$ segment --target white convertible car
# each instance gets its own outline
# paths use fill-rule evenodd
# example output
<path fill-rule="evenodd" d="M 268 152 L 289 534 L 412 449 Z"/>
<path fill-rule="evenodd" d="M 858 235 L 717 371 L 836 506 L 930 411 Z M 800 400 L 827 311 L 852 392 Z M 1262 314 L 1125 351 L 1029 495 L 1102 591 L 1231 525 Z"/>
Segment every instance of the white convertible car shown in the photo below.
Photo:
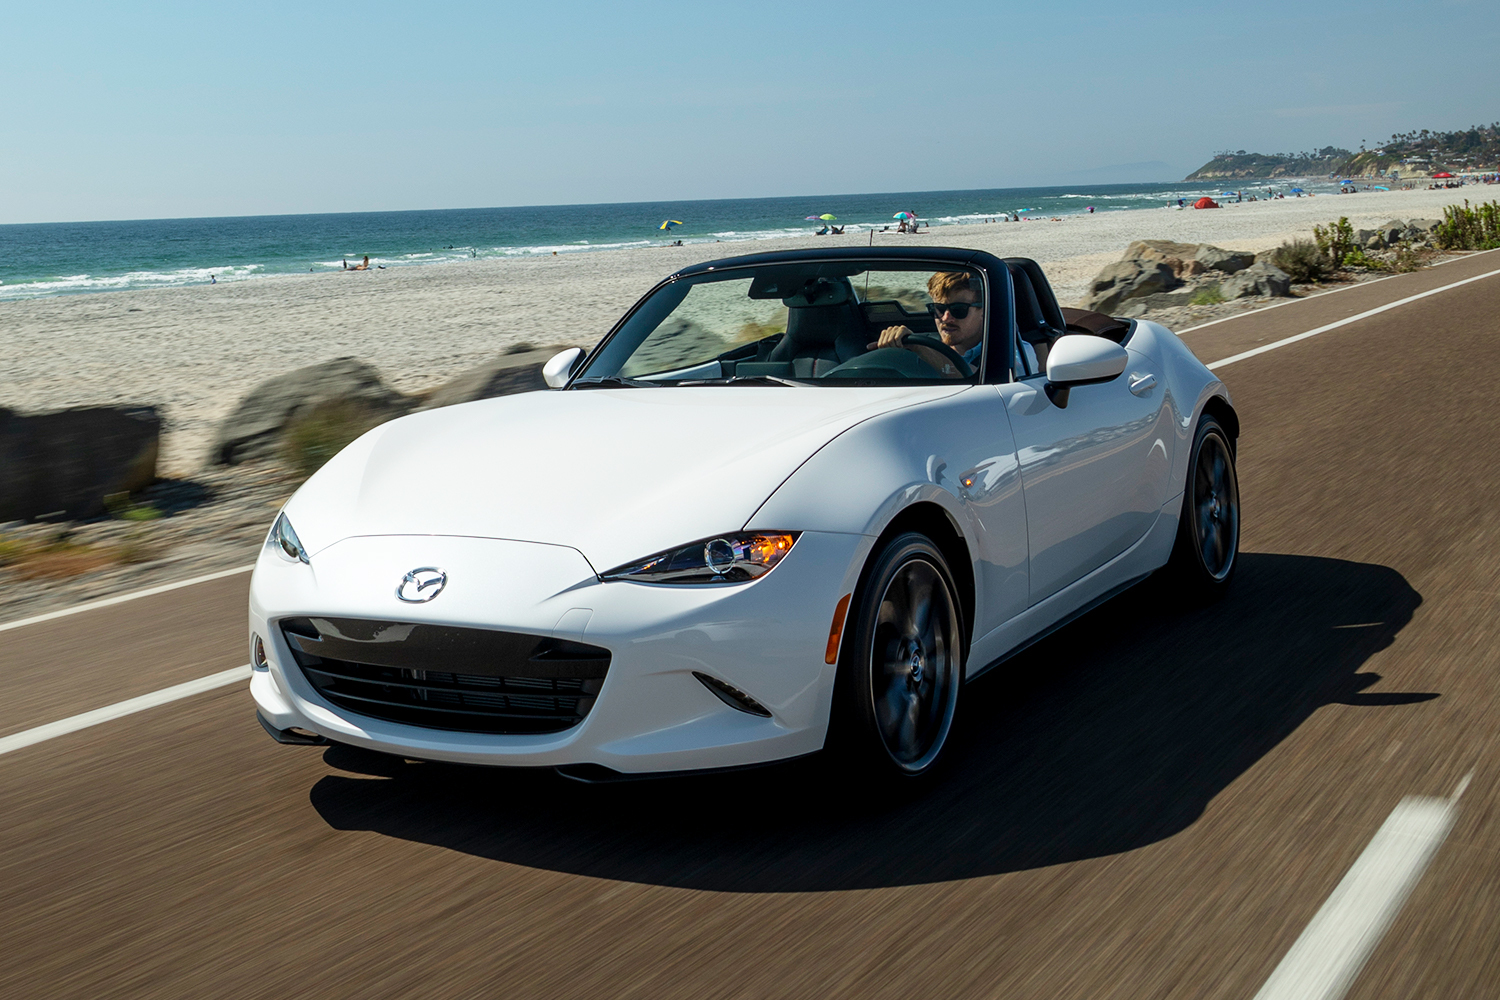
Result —
<path fill-rule="evenodd" d="M 377 427 L 347 447 L 299 489 L 277 518 L 255 568 L 248 612 L 258 719 L 279 742 L 349 744 L 417 759 L 550 768 L 583 780 L 744 766 L 830 750 L 848 757 L 856 773 L 901 780 L 929 773 L 946 749 L 965 683 L 1114 594 L 1165 567 L 1184 601 L 1221 593 L 1237 564 L 1239 504 L 1234 463 L 1238 421 L 1226 389 L 1167 328 L 1059 308 L 1036 262 L 959 249 L 886 249 L 769 253 L 714 261 L 674 273 L 640 301 L 591 352 L 564 351 L 544 369 L 550 389 L 421 412 Z"/>

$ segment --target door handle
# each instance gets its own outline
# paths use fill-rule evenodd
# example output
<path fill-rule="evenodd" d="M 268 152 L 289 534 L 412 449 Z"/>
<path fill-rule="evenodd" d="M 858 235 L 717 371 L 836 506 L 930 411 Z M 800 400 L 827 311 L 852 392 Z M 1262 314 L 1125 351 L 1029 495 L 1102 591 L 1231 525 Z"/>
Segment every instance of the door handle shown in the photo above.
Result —
<path fill-rule="evenodd" d="M 1143 375 L 1132 375 L 1128 387 L 1130 392 L 1138 396 L 1142 396 L 1148 393 L 1156 385 L 1156 380 L 1154 374 L 1147 374 Z"/>

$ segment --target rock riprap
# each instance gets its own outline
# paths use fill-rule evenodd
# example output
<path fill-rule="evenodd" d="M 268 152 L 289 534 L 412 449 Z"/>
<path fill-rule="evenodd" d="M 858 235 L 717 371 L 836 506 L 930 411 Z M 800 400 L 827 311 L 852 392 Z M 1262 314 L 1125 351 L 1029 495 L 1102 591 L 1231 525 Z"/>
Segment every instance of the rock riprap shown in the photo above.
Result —
<path fill-rule="evenodd" d="M 1220 293 L 1226 300 L 1254 296 L 1282 297 L 1289 294 L 1291 286 L 1291 277 L 1268 260 L 1256 260 L 1248 267 L 1232 275 L 1220 284 Z"/>
<path fill-rule="evenodd" d="M 1234 274 L 1250 267 L 1255 263 L 1256 255 L 1252 253 L 1226 250 L 1206 244 L 1199 246 L 1193 259 L 1204 265 L 1206 270 L 1220 272 L 1226 274 Z"/>
<path fill-rule="evenodd" d="M 155 407 L 90 407 L 27 415 L 0 407 L 0 513 L 0 522 L 45 517 L 76 519 L 92 517 L 105 511 L 105 497 L 140 490 L 155 481 L 162 421 Z"/>
<path fill-rule="evenodd" d="M 1405 221 L 1398 219 L 1388 221 L 1376 229 L 1362 229 L 1355 231 L 1353 238 L 1356 246 L 1362 250 L 1373 251 L 1399 247 L 1424 248 L 1429 246 L 1433 230 L 1442 223 L 1438 220 L 1413 218 Z"/>
<path fill-rule="evenodd" d="M 1092 282 L 1080 308 L 1111 315 L 1128 300 L 1167 291 L 1182 284 L 1168 264 L 1158 260 L 1126 259 L 1106 266 Z"/>
<path fill-rule="evenodd" d="M 1084 309 L 1110 314 L 1139 316 L 1149 309 L 1185 305 L 1210 284 L 1218 285 L 1224 299 L 1255 295 L 1285 296 L 1290 290 L 1290 278 L 1273 265 L 1248 252 L 1228 250 L 1208 244 L 1192 244 L 1161 240 L 1143 240 L 1130 243 L 1122 259 L 1105 267 L 1094 279 L 1079 306 Z"/>
<path fill-rule="evenodd" d="M 389 388 L 373 366 L 347 356 L 312 365 L 267 380 L 256 386 L 218 426 L 209 457 L 210 464 L 234 465 L 248 460 L 275 456 L 284 430 L 299 417 L 328 404 L 345 402 L 357 405 L 380 419 L 390 419 L 411 411 L 418 402 Z"/>

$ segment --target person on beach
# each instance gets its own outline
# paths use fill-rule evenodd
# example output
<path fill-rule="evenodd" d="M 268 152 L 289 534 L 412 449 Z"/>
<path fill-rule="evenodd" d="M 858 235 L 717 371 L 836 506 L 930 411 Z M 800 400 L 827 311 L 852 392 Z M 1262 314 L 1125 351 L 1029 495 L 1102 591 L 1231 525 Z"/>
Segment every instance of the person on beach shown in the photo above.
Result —
<path fill-rule="evenodd" d="M 343 260 L 344 269 L 350 271 L 364 271 L 369 269 L 369 255 L 364 255 L 362 263 L 352 266 L 348 265 L 347 260 Z"/>
<path fill-rule="evenodd" d="M 971 369 L 977 369 L 982 351 L 985 322 L 985 314 L 982 298 L 982 285 L 977 277 L 966 272 L 935 272 L 928 281 L 928 292 L 932 300 L 928 307 L 936 323 L 939 336 L 943 343 L 960 354 Z M 902 348 L 913 351 L 947 377 L 963 377 L 951 361 L 932 349 L 904 343 L 914 332 L 902 324 L 885 328 L 876 342 L 868 345 L 869 349 L 888 348 Z"/>

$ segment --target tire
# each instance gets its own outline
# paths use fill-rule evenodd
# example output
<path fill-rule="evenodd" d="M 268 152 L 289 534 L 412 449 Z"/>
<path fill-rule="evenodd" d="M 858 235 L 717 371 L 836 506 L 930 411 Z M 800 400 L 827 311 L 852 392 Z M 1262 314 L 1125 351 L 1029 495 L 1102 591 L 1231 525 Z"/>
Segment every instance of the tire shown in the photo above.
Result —
<path fill-rule="evenodd" d="M 840 655 L 836 697 L 838 714 L 832 734 L 837 758 L 850 764 L 856 775 L 879 781 L 914 781 L 932 773 L 945 756 L 957 713 L 966 651 L 957 588 L 943 553 L 924 534 L 908 533 L 892 538 L 876 556 L 861 588 Z"/>
<path fill-rule="evenodd" d="M 1213 416 L 1205 414 L 1200 420 L 1192 446 L 1177 536 L 1168 564 L 1170 574 L 1181 593 L 1193 600 L 1215 601 L 1226 592 L 1237 566 L 1240 535 L 1240 506 L 1233 444 L 1222 425 Z"/>

